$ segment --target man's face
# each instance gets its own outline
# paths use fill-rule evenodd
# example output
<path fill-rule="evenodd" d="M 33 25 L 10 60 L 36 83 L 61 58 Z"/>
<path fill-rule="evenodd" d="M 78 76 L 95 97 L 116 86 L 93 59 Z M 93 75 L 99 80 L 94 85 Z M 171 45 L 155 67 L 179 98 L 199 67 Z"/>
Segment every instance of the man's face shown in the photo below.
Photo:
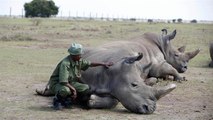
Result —
<path fill-rule="evenodd" d="M 81 59 L 81 55 L 71 55 L 72 60 L 77 61 L 79 61 Z"/>

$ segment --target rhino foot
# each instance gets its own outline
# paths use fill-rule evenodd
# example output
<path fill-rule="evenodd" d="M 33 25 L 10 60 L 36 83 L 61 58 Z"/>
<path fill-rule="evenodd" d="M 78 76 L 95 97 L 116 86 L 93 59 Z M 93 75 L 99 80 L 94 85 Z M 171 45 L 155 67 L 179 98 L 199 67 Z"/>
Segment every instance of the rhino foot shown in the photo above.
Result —
<path fill-rule="evenodd" d="M 97 95 L 93 94 L 90 96 L 90 98 L 87 104 L 89 106 L 87 107 L 99 109 L 102 108 L 113 108 L 118 104 L 118 100 L 113 98 L 110 96 L 101 97 Z"/>
<path fill-rule="evenodd" d="M 49 89 L 41 90 L 36 89 L 36 91 L 37 95 L 44 96 L 54 96 L 54 95 Z"/>
<path fill-rule="evenodd" d="M 95 103 L 96 95 L 91 95 L 89 101 L 88 102 L 88 106 L 91 107 L 95 105 Z"/>
<path fill-rule="evenodd" d="M 145 81 L 144 81 L 146 85 L 151 86 L 156 85 L 158 81 L 158 79 L 153 77 L 151 78 L 145 79 Z"/>
<path fill-rule="evenodd" d="M 182 83 L 182 81 L 186 81 L 188 80 L 184 77 L 174 77 L 174 81 L 176 81 L 180 83 Z"/>
<path fill-rule="evenodd" d="M 184 78 L 183 76 L 183 81 L 188 81 L 185 76 Z"/>

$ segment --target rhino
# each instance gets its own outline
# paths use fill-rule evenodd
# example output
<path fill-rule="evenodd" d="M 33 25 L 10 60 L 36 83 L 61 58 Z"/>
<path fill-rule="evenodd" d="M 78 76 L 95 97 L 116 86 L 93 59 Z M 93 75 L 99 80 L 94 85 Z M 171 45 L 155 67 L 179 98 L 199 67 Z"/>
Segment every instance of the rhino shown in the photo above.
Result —
<path fill-rule="evenodd" d="M 178 74 L 180 73 L 184 73 L 187 69 L 189 60 L 190 60 L 196 56 L 200 51 L 200 49 L 195 50 L 191 52 L 186 52 L 185 54 L 185 46 L 183 46 L 177 49 L 177 50 L 172 46 L 170 41 L 173 40 L 176 35 L 176 30 L 174 30 L 171 34 L 167 35 L 162 35 L 160 36 L 153 33 L 145 33 L 142 37 L 141 39 L 134 41 L 139 45 L 141 49 L 140 49 L 145 55 L 146 60 L 142 61 L 143 64 L 151 61 L 153 64 L 152 68 L 148 71 L 148 77 L 165 78 L 166 75 L 170 75 L 174 77 L 174 80 L 181 80 L 185 79 Z"/>
<path fill-rule="evenodd" d="M 131 52 L 131 54 L 123 53 L 121 50 L 118 54 L 122 56 L 132 55 L 135 53 L 139 52 L 143 53 L 144 57 L 140 62 L 141 66 L 150 64 L 151 62 L 151 66 L 149 67 L 141 73 L 141 77 L 145 79 L 153 78 L 164 78 L 169 75 L 174 77 L 174 81 L 175 80 L 179 81 L 184 80 L 184 77 L 181 77 L 179 73 L 183 73 L 187 70 L 188 62 L 197 55 L 200 51 L 200 49 L 195 50 L 191 52 L 185 52 L 185 46 L 180 47 L 176 50 L 171 44 L 171 40 L 175 38 L 176 33 L 175 29 L 173 32 L 167 35 L 159 35 L 152 33 L 146 33 L 139 37 L 135 39 L 128 41 L 118 41 L 106 44 L 101 46 L 97 48 L 91 52 L 91 50 L 87 48 L 84 56 L 88 57 L 89 56 L 97 52 L 98 53 L 105 49 L 105 51 L 101 53 L 103 54 L 107 51 L 114 51 L 118 49 L 121 49 L 126 50 Z M 111 57 L 109 54 L 108 59 L 114 61 L 112 60 L 116 57 L 115 56 Z M 99 59 L 94 59 L 97 60 Z"/>
<path fill-rule="evenodd" d="M 116 106 L 119 102 L 127 109 L 132 112 L 140 114 L 150 114 L 154 112 L 156 108 L 156 104 L 157 100 L 164 96 L 176 88 L 176 84 L 170 84 L 164 87 L 158 88 L 148 86 L 144 83 L 144 79 L 140 76 L 144 69 L 150 65 L 141 67 L 140 62 L 144 54 L 139 54 L 129 50 L 120 48 L 110 50 L 106 48 L 97 49 L 91 50 L 83 55 L 81 56 L 85 59 L 92 61 L 100 61 L 105 62 L 109 61 L 114 60 L 114 65 L 107 69 L 103 67 L 90 68 L 82 73 L 82 82 L 89 85 L 93 92 L 88 101 L 88 105 L 90 108 L 94 108 L 98 109 L 103 108 L 112 108 Z"/>
<path fill-rule="evenodd" d="M 88 100 L 87 105 L 89 108 L 98 109 L 108 109 L 113 108 L 120 102 L 125 108 L 131 112 L 139 114 L 149 114 L 153 113 L 156 109 L 156 102 L 161 98 L 169 93 L 176 88 L 176 84 L 170 84 L 166 86 L 160 87 L 153 87 L 149 86 L 144 83 L 144 79 L 140 76 L 143 71 L 150 66 L 150 64 L 141 67 L 140 61 L 144 58 L 142 53 L 137 53 L 124 49 L 118 49 L 120 48 L 112 50 L 104 49 L 98 49 L 91 50 L 83 55 L 81 56 L 85 59 L 92 61 L 96 61 L 96 60 L 104 62 L 109 61 L 113 58 L 115 60 L 112 67 L 107 68 L 103 67 L 91 67 L 85 71 L 82 71 L 82 77 L 81 82 L 88 84 L 90 87 L 92 92 Z M 51 96 L 52 94 L 47 89 L 44 91 L 36 91 L 39 95 L 46 96 Z"/>
<path fill-rule="evenodd" d="M 213 41 L 211 44 L 210 42 L 209 53 L 210 51 L 210 56 L 212 61 L 209 63 L 209 67 L 213 67 Z"/>
<path fill-rule="evenodd" d="M 90 61 L 100 61 L 104 62 L 113 61 L 114 65 L 107 69 L 103 67 L 90 68 L 86 71 L 82 71 L 82 82 L 88 84 L 93 92 L 88 101 L 88 106 L 91 108 L 112 108 L 116 106 L 119 102 L 127 109 L 132 112 L 142 114 L 150 114 L 154 112 L 156 108 L 156 102 L 162 97 L 169 93 L 176 88 L 176 84 L 170 84 L 164 87 L 157 88 L 146 85 L 145 80 L 154 77 L 164 77 L 167 75 L 173 75 L 175 80 L 180 80 L 184 79 L 178 74 L 187 71 L 187 65 L 188 61 L 198 54 L 200 50 L 199 49 L 192 52 L 184 53 L 185 46 L 176 50 L 172 47 L 170 41 L 174 38 L 176 34 L 176 29 L 171 34 L 163 35 L 157 35 L 153 33 L 146 33 L 138 38 L 133 40 L 127 41 L 118 41 L 105 44 L 95 48 L 85 48 L 85 52 L 81 57 Z"/>

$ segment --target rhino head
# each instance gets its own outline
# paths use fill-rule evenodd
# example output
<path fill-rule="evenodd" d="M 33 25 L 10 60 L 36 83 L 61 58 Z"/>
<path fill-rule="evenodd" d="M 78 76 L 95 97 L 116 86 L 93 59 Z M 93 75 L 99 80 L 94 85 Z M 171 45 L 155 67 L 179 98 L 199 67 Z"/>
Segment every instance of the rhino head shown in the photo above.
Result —
<path fill-rule="evenodd" d="M 127 57 L 115 64 L 109 69 L 108 74 L 112 74 L 109 76 L 114 76 L 110 78 L 111 82 L 111 94 L 119 100 L 123 106 L 132 112 L 142 114 L 149 114 L 154 112 L 156 108 L 156 103 L 158 99 L 159 99 L 170 92 L 177 87 L 174 83 L 165 87 L 157 89 L 149 86 L 145 85 L 141 77 L 140 76 L 141 72 L 140 71 L 140 64 L 136 61 L 140 61 L 141 58 L 142 60 L 142 54 L 139 54 L 139 56 L 133 57 Z"/>
<path fill-rule="evenodd" d="M 183 46 L 179 48 L 176 50 L 173 48 L 170 42 L 174 38 L 176 34 L 176 30 L 175 30 L 170 34 L 162 37 L 162 40 L 164 44 L 164 46 L 163 50 L 165 51 L 164 55 L 167 62 L 173 66 L 179 73 L 184 73 L 187 69 L 189 60 L 190 60 L 196 56 L 200 51 L 200 49 L 195 50 L 191 52 L 185 52 L 185 46 Z"/>

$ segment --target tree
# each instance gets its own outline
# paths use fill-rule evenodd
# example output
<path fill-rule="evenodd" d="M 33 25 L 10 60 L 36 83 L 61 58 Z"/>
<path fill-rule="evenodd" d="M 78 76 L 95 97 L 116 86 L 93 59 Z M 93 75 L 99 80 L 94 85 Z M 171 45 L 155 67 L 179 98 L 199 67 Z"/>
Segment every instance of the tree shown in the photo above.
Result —
<path fill-rule="evenodd" d="M 176 19 L 173 19 L 172 22 L 175 23 L 176 21 Z"/>
<path fill-rule="evenodd" d="M 191 23 L 197 23 L 197 21 L 198 20 L 194 19 L 189 22 Z"/>
<path fill-rule="evenodd" d="M 130 21 L 136 21 L 136 18 L 130 18 Z"/>
<path fill-rule="evenodd" d="M 180 18 L 176 20 L 179 22 L 177 23 L 182 23 L 183 20 Z"/>
<path fill-rule="evenodd" d="M 25 3 L 24 5 L 25 13 L 25 17 L 50 17 L 52 15 L 57 15 L 58 13 L 59 6 L 58 8 L 52 0 L 34 0 L 29 3 Z"/>
<path fill-rule="evenodd" d="M 150 24 L 153 23 L 153 19 L 149 19 L 146 21 Z"/>

